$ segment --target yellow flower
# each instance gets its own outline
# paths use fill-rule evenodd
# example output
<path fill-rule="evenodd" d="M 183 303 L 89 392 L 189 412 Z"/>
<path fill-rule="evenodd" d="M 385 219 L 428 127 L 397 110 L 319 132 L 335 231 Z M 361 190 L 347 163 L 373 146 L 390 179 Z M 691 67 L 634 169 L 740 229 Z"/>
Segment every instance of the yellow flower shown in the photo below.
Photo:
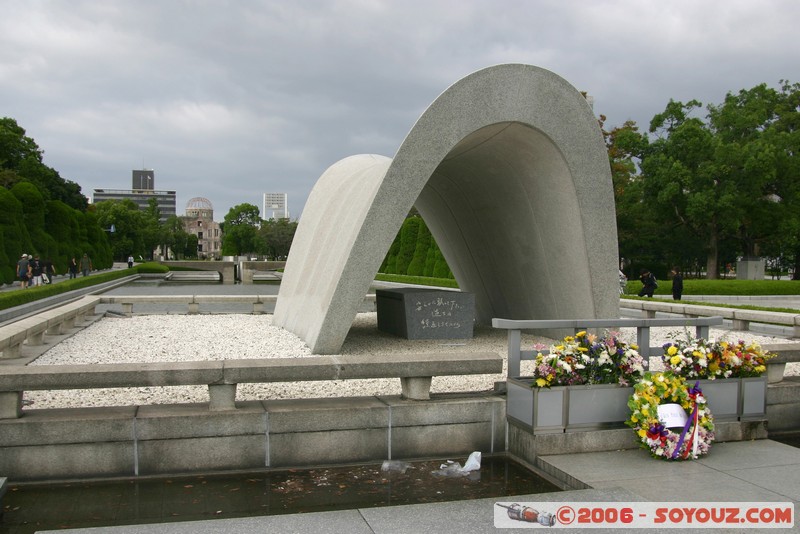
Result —
<path fill-rule="evenodd" d="M 674 356 L 678 351 L 677 347 L 673 345 L 668 348 L 667 353 L 670 356 Z"/>
<path fill-rule="evenodd" d="M 586 335 L 586 331 L 581 331 L 576 334 L 576 337 L 580 338 Z"/>
<path fill-rule="evenodd" d="M 640 428 L 637 433 L 641 437 L 639 438 L 643 438 L 646 437 L 647 433 L 647 430 L 643 428 Z"/>
<path fill-rule="evenodd" d="M 542 387 L 544 387 L 547 383 L 547 381 L 546 380 L 542 378 L 538 378 L 536 381 L 537 386 Z"/>
<path fill-rule="evenodd" d="M 670 358 L 670 363 L 673 365 L 677 365 L 681 362 L 681 358 L 679 355 L 675 355 Z"/>

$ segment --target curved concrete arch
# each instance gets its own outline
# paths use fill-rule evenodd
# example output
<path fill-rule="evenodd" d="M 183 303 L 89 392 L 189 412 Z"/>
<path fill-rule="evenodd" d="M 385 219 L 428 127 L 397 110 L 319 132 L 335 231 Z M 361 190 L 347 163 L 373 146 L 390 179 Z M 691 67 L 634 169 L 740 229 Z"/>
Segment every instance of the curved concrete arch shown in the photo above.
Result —
<path fill-rule="evenodd" d="M 617 241 L 614 200 L 607 154 L 597 120 L 583 96 L 565 80 L 549 71 L 529 65 L 509 64 L 482 69 L 455 83 L 437 98 L 414 125 L 393 159 L 372 155 L 359 155 L 344 159 L 326 170 L 312 191 L 290 252 L 274 315 L 274 323 L 293 332 L 306 341 L 314 353 L 334 353 L 339 351 L 365 293 L 409 209 L 415 205 L 428 225 L 462 289 L 476 294 L 476 321 L 487 324 L 494 317 L 521 319 L 594 318 L 618 317 Z"/>

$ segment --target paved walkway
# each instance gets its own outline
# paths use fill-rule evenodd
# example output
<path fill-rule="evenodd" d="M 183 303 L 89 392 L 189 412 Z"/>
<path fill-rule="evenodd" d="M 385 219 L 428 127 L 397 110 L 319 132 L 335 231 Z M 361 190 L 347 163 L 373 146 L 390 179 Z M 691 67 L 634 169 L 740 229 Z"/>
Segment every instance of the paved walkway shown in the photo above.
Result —
<path fill-rule="evenodd" d="M 494 529 L 495 502 L 515 502 L 545 511 L 547 502 L 750 502 L 793 503 L 797 511 L 800 500 L 800 449 L 769 440 L 714 444 L 707 456 L 696 461 L 675 463 L 652 459 L 644 449 L 548 456 L 543 458 L 551 467 L 588 485 L 593 489 L 475 500 L 274 516 L 70 530 L 69 533 L 114 534 L 139 533 L 143 534 L 266 533 L 360 533 L 385 534 L 402 533 L 461 534 L 495 532 L 530 532 L 529 529 Z M 703 532 L 742 532 L 741 528 L 705 530 Z M 652 528 L 624 530 L 656 533 L 668 530 Z M 793 531 L 800 530 L 796 519 Z"/>

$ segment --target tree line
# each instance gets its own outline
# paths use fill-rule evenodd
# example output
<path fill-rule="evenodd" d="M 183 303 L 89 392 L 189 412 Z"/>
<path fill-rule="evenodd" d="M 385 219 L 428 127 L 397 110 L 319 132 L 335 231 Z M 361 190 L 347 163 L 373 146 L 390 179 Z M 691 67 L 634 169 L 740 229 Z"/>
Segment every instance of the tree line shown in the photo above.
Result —
<path fill-rule="evenodd" d="M 147 210 L 140 210 L 136 203 L 128 199 L 120 200 L 103 201 L 94 205 L 98 220 L 104 228 L 114 230 L 108 232 L 108 237 L 114 259 L 118 261 L 125 261 L 130 254 L 137 260 L 153 260 L 154 250 L 171 251 L 176 259 L 197 259 L 198 236 L 186 231 L 183 221 L 179 216 L 171 216 L 162 223 L 160 219 L 161 215 L 155 199 L 150 199 Z"/>
<path fill-rule="evenodd" d="M 726 265 L 734 265 L 738 258 L 768 257 L 770 266 L 785 271 L 792 266 L 795 280 L 800 277 L 800 84 L 782 81 L 777 89 L 764 84 L 726 95 L 722 103 L 707 105 L 702 115 L 703 104 L 695 99 L 687 102 L 670 101 L 662 112 L 655 115 L 645 133 L 632 121 L 609 131 L 603 130 L 609 154 L 615 196 L 620 254 L 629 275 L 637 276 L 642 266 L 665 278 L 671 266 L 677 266 L 687 273 L 715 280 Z"/>
<path fill-rule="evenodd" d="M 5 284 L 16 280 L 16 263 L 23 254 L 35 254 L 52 261 L 57 273 L 66 273 L 69 259 L 75 256 L 79 261 L 84 253 L 89 255 L 95 268 L 106 268 L 111 266 L 113 259 L 106 234 L 78 184 L 61 178 L 58 172 L 43 163 L 43 152 L 14 119 L 0 117 L 0 219 L 0 281 Z"/>
<path fill-rule="evenodd" d="M 243 203 L 231 208 L 221 224 L 222 234 L 222 254 L 228 256 L 238 256 L 254 254 L 276 260 L 285 260 L 288 255 L 297 227 L 297 221 L 291 221 L 287 219 L 261 219 L 258 207 L 248 203 Z"/>

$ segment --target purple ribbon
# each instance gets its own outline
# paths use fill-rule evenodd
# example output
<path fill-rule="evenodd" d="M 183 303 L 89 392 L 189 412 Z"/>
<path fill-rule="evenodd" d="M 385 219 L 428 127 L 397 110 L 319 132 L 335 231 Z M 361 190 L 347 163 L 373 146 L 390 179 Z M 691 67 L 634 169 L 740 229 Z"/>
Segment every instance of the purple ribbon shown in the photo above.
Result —
<path fill-rule="evenodd" d="M 692 413 L 684 427 L 676 447 L 672 455 L 671 459 L 676 459 L 681 449 L 685 439 L 685 437 L 691 425 L 695 418 L 698 409 L 696 399 L 694 402 L 694 407 Z M 694 386 L 690 392 L 700 392 L 699 385 L 699 381 L 697 381 Z"/>

